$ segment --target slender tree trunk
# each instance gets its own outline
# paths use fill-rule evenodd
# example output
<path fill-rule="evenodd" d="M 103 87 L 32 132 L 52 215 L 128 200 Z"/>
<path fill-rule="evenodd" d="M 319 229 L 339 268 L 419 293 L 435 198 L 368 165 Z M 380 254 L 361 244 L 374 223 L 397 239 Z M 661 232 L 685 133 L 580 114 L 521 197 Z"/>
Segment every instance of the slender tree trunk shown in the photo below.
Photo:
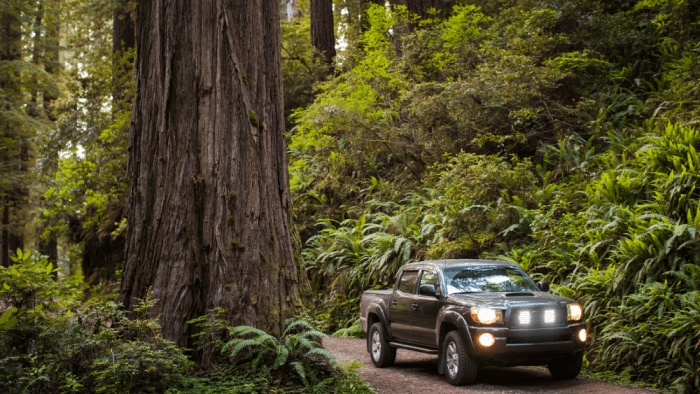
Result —
<path fill-rule="evenodd" d="M 2 248 L 0 251 L 0 265 L 6 267 L 10 267 L 10 257 L 8 245 L 9 241 L 9 207 L 6 202 L 6 198 L 2 198 L 2 228 L 0 232 L 1 236 L 0 241 L 0 245 Z"/>
<path fill-rule="evenodd" d="M 311 34 L 312 42 L 318 53 L 324 58 L 324 62 L 328 67 L 332 71 L 334 58 L 336 54 L 333 15 L 333 4 L 332 0 L 311 0 L 310 6 L 311 20 Z"/>
<path fill-rule="evenodd" d="M 212 308 L 223 307 L 232 323 L 253 325 L 273 333 L 281 332 L 285 319 L 298 312 L 304 276 L 294 260 L 290 232 L 290 200 L 287 169 L 281 79 L 279 3 L 261 0 L 190 0 L 172 1 L 154 0 L 139 2 L 137 11 L 138 83 L 130 141 L 128 170 L 132 180 L 127 211 L 128 223 L 125 263 L 120 299 L 127 308 L 133 308 L 137 299 L 145 297 L 149 287 L 158 301 L 151 314 L 159 317 L 164 336 L 186 346 L 191 331 L 186 322 Z"/>
<path fill-rule="evenodd" d="M 130 64 L 125 64 L 123 57 L 135 47 L 135 31 L 134 20 L 131 14 L 130 5 L 130 0 L 120 0 L 113 12 L 113 79 L 112 86 L 114 110 L 116 112 L 122 111 L 132 98 L 127 92 L 125 88 L 125 81 L 132 73 L 132 68 Z"/>
<path fill-rule="evenodd" d="M 53 75 L 61 68 L 59 62 L 59 51 L 60 21 L 58 14 L 60 0 L 43 0 L 40 5 L 40 10 L 37 25 L 43 28 L 45 32 L 42 40 L 40 30 L 36 28 L 35 40 L 41 44 L 36 46 L 42 50 L 35 51 L 35 63 L 43 65 L 44 69 L 48 75 Z M 38 248 L 41 254 L 46 256 L 56 267 L 58 263 L 58 241 L 56 231 L 44 231 L 47 227 L 39 227 Z M 41 93 L 44 117 L 53 123 L 58 120 L 54 114 L 53 105 L 57 97 L 55 93 L 49 90 L 45 90 Z M 57 152 L 50 152 L 48 157 L 44 157 L 42 168 L 44 174 L 54 174 L 58 169 L 59 156 Z"/>

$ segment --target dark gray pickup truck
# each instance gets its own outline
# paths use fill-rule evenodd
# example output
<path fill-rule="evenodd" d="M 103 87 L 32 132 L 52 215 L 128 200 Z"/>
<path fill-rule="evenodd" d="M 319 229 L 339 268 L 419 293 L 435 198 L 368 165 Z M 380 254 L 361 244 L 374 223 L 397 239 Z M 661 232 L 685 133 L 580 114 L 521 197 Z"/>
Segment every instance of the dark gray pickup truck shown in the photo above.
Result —
<path fill-rule="evenodd" d="M 507 262 L 484 260 L 440 260 L 407 264 L 399 270 L 394 290 L 369 290 L 364 292 L 361 299 L 361 325 L 367 336 L 367 349 L 376 367 L 387 367 L 394 363 L 397 348 L 439 355 L 438 370 L 453 385 L 473 384 L 479 366 L 546 365 L 555 378 L 575 378 L 580 373 L 587 334 L 581 305 L 573 301 L 548 293 L 548 285 L 542 282 L 537 284 L 518 266 Z"/>

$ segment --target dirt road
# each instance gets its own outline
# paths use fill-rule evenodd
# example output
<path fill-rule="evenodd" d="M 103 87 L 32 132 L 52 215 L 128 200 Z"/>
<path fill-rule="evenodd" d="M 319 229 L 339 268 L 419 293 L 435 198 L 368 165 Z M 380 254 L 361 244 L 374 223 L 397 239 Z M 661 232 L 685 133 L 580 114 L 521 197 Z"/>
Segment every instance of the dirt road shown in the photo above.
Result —
<path fill-rule="evenodd" d="M 554 380 L 546 369 L 533 367 L 499 368 L 486 368 L 479 370 L 475 384 L 461 387 L 455 387 L 448 384 L 444 377 L 437 373 L 437 357 L 398 349 L 396 362 L 393 367 L 380 369 L 374 367 L 366 350 L 366 340 L 332 337 L 324 341 L 324 345 L 336 358 L 341 365 L 346 365 L 354 361 L 364 365 L 356 371 L 380 394 L 441 393 L 441 394 L 474 392 L 485 393 L 574 393 L 609 394 L 656 393 L 652 391 L 619 386 L 582 377 L 571 380 Z"/>

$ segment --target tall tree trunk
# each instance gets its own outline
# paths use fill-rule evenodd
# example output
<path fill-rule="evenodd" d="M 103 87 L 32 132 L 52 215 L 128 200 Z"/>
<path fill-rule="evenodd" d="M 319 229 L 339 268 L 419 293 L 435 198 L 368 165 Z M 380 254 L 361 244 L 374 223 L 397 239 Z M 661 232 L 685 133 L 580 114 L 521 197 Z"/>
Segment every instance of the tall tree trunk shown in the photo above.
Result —
<path fill-rule="evenodd" d="M 132 75 L 132 66 L 130 62 L 124 62 L 124 56 L 135 48 L 135 27 L 130 8 L 130 0 L 119 0 L 113 12 L 113 43 L 112 47 L 113 57 L 113 75 L 112 90 L 113 96 L 114 112 L 119 112 L 127 108 L 133 98 L 125 87 L 125 81 Z"/>
<path fill-rule="evenodd" d="M 318 52 L 323 58 L 326 65 L 332 71 L 334 58 L 336 54 L 333 15 L 333 4 L 332 0 L 311 0 L 310 6 L 311 20 L 311 33 L 312 43 Z"/>
<path fill-rule="evenodd" d="M 60 70 L 59 55 L 60 20 L 58 13 L 61 0 L 44 0 L 40 4 L 37 20 L 37 27 L 34 39 L 40 44 L 35 47 L 35 62 L 42 65 L 47 74 L 52 76 Z M 45 226 L 41 226 L 38 230 L 38 249 L 41 254 L 47 256 L 49 261 L 58 266 L 58 241 L 56 232 Z M 54 124 L 57 120 L 53 108 L 57 95 L 49 89 L 42 91 L 42 104 L 44 117 Z M 54 174 L 58 169 L 58 152 L 50 152 L 43 158 L 42 169 L 43 174 Z M 40 32 L 43 28 L 45 33 L 42 39 Z M 50 228 L 56 223 L 47 223 Z"/>
<path fill-rule="evenodd" d="M 158 301 L 151 314 L 159 317 L 164 336 L 186 346 L 191 331 L 186 322 L 212 308 L 223 307 L 232 323 L 253 325 L 273 333 L 281 332 L 285 319 L 299 311 L 304 276 L 294 260 L 290 230 L 290 202 L 284 129 L 281 75 L 279 3 L 261 0 L 184 0 L 172 2 L 154 0 L 139 2 L 137 12 L 137 60 L 138 86 L 131 132 L 128 170 L 132 180 L 127 211 L 128 223 L 125 262 L 120 299 L 127 308 L 133 308 L 137 299 L 145 297 L 149 287 Z"/>
<path fill-rule="evenodd" d="M 23 134 L 21 122 L 16 120 L 18 116 L 0 116 L 0 171 L 3 175 L 0 184 L 0 198 L 2 213 L 2 250 L 0 254 L 0 264 L 8 267 L 11 263 L 10 256 L 17 248 L 23 246 L 23 226 L 18 219 L 19 204 L 27 201 L 22 198 L 26 189 L 22 184 L 23 171 L 28 166 L 22 162 L 28 150 L 26 138 Z M 18 67 L 11 64 L 21 59 L 21 34 L 20 11 L 13 3 L 5 1 L 0 6 L 0 65 L 9 70 L 0 80 L 0 89 L 3 93 L 3 102 L 0 111 L 16 112 L 22 112 L 22 97 L 20 89 L 20 77 Z"/>

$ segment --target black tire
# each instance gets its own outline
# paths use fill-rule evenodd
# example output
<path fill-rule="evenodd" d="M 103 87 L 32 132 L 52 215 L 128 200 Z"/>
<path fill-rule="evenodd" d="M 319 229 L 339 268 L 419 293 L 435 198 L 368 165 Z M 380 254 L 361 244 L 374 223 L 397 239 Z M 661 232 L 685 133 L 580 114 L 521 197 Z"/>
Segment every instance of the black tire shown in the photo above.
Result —
<path fill-rule="evenodd" d="M 576 353 L 568 357 L 554 360 L 548 362 L 547 366 L 552 376 L 557 379 L 573 379 L 577 377 L 581 370 L 583 362 L 583 353 Z"/>
<path fill-rule="evenodd" d="M 396 356 L 396 349 L 390 346 L 385 333 L 382 323 L 376 321 L 370 328 L 367 335 L 368 346 L 368 350 L 373 363 L 376 367 L 381 368 L 388 367 L 394 364 Z"/>
<path fill-rule="evenodd" d="M 451 331 L 446 335 L 443 345 L 443 354 L 444 371 L 447 381 L 454 386 L 459 386 L 473 383 L 475 381 L 478 369 L 477 363 L 472 356 L 468 353 L 463 340 L 458 331 Z"/>

